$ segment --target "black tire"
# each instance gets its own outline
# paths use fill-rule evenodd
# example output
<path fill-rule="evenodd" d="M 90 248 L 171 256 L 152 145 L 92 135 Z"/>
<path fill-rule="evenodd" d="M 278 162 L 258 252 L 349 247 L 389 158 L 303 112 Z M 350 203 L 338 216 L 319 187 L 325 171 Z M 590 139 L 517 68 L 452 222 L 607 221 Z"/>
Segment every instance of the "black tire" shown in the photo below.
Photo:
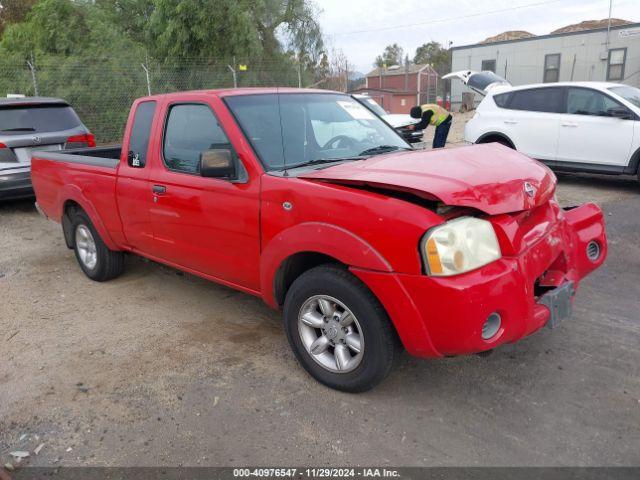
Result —
<path fill-rule="evenodd" d="M 331 265 L 324 265 L 309 270 L 295 280 L 286 295 L 284 306 L 284 322 L 288 340 L 298 360 L 308 373 L 321 383 L 333 389 L 349 392 L 361 392 L 371 389 L 382 381 L 388 374 L 392 366 L 398 343 L 395 331 L 383 307 L 371 291 L 358 279 L 345 269 Z M 305 302 L 318 295 L 330 296 L 344 304 L 355 316 L 363 336 L 363 347 L 361 361 L 354 370 L 336 374 L 318 363 L 304 345 L 298 325 L 298 317 Z"/>
<path fill-rule="evenodd" d="M 71 228 L 74 250 L 76 258 L 82 270 L 90 279 L 100 282 L 106 281 L 114 278 L 120 275 L 124 269 L 124 253 L 120 251 L 115 251 L 111 250 L 106 246 L 86 213 L 80 210 L 75 212 L 71 219 Z M 76 240 L 78 228 L 86 227 L 90 232 L 95 245 L 95 253 L 96 260 L 94 266 L 90 267 L 82 260 L 78 245 Z"/>

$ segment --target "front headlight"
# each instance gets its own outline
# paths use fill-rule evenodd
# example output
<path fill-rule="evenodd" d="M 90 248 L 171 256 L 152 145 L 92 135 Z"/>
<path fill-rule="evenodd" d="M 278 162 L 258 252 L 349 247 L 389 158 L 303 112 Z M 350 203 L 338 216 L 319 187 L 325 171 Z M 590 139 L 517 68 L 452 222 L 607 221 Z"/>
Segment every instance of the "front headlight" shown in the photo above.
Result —
<path fill-rule="evenodd" d="M 476 269 L 501 258 L 501 252 L 494 229 L 490 222 L 472 217 L 461 217 L 434 228 L 427 232 L 421 243 L 422 252 L 427 273 L 433 276 L 447 276 L 456 275 Z"/>

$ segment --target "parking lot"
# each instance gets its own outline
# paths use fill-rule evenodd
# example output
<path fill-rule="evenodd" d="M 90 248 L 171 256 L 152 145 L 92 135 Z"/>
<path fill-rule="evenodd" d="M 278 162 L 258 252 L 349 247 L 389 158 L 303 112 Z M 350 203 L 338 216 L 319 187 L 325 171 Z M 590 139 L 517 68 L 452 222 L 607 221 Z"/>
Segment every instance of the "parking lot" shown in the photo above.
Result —
<path fill-rule="evenodd" d="M 270 310 L 258 299 L 136 257 L 127 257 L 125 275 L 104 285 L 87 280 L 64 243 L 59 225 L 41 218 L 28 200 L 0 205 L 0 457 L 5 464 L 9 451 L 42 449 L 29 459 L 31 465 L 334 465 L 639 465 L 640 455 L 640 186 L 634 178 L 559 174 L 558 201 L 566 206 L 593 200 L 605 210 L 611 252 L 605 266 L 584 281 L 576 301 L 573 316 L 554 331 L 545 329 L 515 345 L 504 346 L 487 357 L 471 356 L 428 361 L 402 356 L 387 380 L 371 392 L 353 395 L 330 390 L 309 377 L 297 364 L 289 348 L 277 313 Z M 464 116 L 457 115 L 449 141 L 460 144 Z"/>

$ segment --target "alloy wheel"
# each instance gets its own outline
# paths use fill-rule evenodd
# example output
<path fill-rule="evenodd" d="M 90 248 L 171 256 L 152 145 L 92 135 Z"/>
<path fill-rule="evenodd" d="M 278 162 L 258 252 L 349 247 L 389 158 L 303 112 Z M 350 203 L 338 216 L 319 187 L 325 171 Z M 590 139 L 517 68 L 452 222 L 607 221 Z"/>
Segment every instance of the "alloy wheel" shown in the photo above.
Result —
<path fill-rule="evenodd" d="M 350 309 L 337 299 L 326 295 L 316 295 L 306 300 L 299 311 L 298 320 L 298 329 L 302 343 L 308 353 L 313 360 L 324 368 L 335 373 L 346 373 L 352 371 L 361 363 L 364 351 L 364 340 L 361 327 L 357 319 Z"/>
<path fill-rule="evenodd" d="M 75 241 L 78 254 L 79 257 L 84 266 L 93 271 L 97 263 L 97 254 L 95 241 L 91 232 L 87 226 L 81 224 L 77 226 L 75 233 Z"/>

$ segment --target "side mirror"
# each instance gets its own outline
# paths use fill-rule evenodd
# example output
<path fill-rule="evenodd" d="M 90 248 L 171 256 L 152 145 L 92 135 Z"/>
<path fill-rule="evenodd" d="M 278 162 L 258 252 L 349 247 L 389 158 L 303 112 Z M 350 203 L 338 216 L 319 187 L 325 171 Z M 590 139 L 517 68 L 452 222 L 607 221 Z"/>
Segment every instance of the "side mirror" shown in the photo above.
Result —
<path fill-rule="evenodd" d="M 607 115 L 609 116 L 618 118 L 623 119 L 632 119 L 633 117 L 632 113 L 626 108 L 621 106 L 619 107 L 614 107 L 607 110 Z"/>
<path fill-rule="evenodd" d="M 199 164 L 200 175 L 203 177 L 222 178 L 235 178 L 236 174 L 236 170 L 232 155 L 231 150 L 227 149 L 212 149 L 201 152 Z"/>

